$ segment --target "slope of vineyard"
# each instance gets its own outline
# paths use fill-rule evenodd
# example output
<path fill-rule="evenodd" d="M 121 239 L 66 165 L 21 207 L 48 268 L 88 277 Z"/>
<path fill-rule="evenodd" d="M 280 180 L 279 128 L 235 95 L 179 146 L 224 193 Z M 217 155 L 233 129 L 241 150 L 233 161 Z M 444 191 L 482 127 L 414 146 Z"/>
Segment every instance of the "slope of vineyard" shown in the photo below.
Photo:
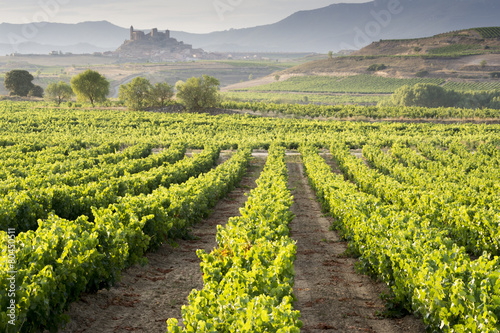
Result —
<path fill-rule="evenodd" d="M 500 27 L 488 27 L 484 28 L 479 28 L 473 29 L 476 31 L 484 38 L 499 38 L 500 36 Z"/>
<path fill-rule="evenodd" d="M 496 90 L 500 90 L 500 81 L 490 82 L 461 82 L 447 81 L 442 87 L 452 90 L 459 91 L 477 91 Z"/>

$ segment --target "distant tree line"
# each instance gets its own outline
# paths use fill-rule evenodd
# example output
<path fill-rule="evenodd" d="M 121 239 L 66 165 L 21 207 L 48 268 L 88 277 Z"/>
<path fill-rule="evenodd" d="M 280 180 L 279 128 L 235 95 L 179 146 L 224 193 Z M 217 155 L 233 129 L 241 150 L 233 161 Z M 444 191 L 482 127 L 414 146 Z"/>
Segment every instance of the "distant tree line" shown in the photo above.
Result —
<path fill-rule="evenodd" d="M 12 96 L 26 96 L 45 97 L 46 101 L 55 102 L 58 106 L 64 101 L 69 101 L 75 94 L 78 101 L 90 103 L 94 106 L 105 101 L 110 91 L 110 83 L 105 77 L 96 71 L 89 69 L 71 78 L 70 85 L 63 81 L 49 84 L 44 91 L 41 87 L 32 83 L 34 77 L 26 70 L 13 70 L 5 74 L 5 86 Z M 144 77 L 136 77 L 129 83 L 119 86 L 119 98 L 125 106 L 132 110 L 159 109 L 164 107 L 171 102 L 174 95 L 174 87 L 165 82 L 153 84 Z M 193 77 L 184 82 L 180 81 L 174 86 L 177 91 L 176 97 L 190 112 L 217 106 L 220 101 L 219 90 L 220 82 L 215 78 L 204 74 L 201 78 Z"/>
<path fill-rule="evenodd" d="M 136 110 L 142 110 L 150 108 L 160 109 L 166 106 L 171 100 L 174 95 L 174 87 L 165 83 L 157 83 L 153 86 L 148 79 L 137 77 L 127 84 L 121 85 L 119 89 L 119 97 L 129 109 Z M 215 78 L 204 74 L 202 77 L 195 77 L 188 79 L 186 82 L 180 81 L 176 82 L 175 89 L 177 90 L 176 99 L 183 103 L 186 108 L 190 111 L 198 111 L 203 109 L 217 106 L 220 100 L 218 92 L 220 82 Z"/>

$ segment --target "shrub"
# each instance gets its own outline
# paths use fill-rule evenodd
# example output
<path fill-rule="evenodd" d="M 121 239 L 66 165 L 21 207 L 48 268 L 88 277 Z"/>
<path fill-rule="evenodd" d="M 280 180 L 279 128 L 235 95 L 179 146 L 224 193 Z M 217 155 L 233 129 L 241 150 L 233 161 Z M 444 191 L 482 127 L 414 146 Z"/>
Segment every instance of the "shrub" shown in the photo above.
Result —
<path fill-rule="evenodd" d="M 430 73 L 426 70 L 422 70 L 418 71 L 415 75 L 417 77 L 424 77 L 428 75 Z"/>
<path fill-rule="evenodd" d="M 386 69 L 388 67 L 384 64 L 373 64 L 369 66 L 367 70 L 370 71 L 374 72 Z"/>
<path fill-rule="evenodd" d="M 449 91 L 435 84 L 417 84 L 413 86 L 406 85 L 397 89 L 391 97 L 389 103 L 395 106 L 417 106 L 433 108 L 436 107 L 453 107 L 460 99 L 457 93 L 453 91 Z"/>

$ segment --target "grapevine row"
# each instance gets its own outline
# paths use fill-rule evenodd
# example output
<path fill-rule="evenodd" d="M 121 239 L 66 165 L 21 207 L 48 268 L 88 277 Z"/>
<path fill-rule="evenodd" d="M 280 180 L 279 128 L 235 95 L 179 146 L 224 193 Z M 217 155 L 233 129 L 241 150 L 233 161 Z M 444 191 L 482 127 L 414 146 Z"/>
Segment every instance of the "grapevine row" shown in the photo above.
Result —
<path fill-rule="evenodd" d="M 442 230 L 432 227 L 427 217 L 422 217 L 407 211 L 402 211 L 390 204 L 384 204 L 375 197 L 359 191 L 355 185 L 345 181 L 343 175 L 334 175 L 328 165 L 317 153 L 315 149 L 304 147 L 301 150 L 307 175 L 325 209 L 329 211 L 336 220 L 336 227 L 341 229 L 351 248 L 360 254 L 361 268 L 385 281 L 394 295 L 394 302 L 401 304 L 412 312 L 418 313 L 432 331 L 498 333 L 500 328 L 498 320 L 500 316 L 500 261 L 498 257 L 491 259 L 487 254 L 472 262 L 464 249 L 456 246 Z M 345 154 L 349 153 L 344 147 L 333 145 L 332 153 L 339 149 L 344 149 Z"/>
<path fill-rule="evenodd" d="M 449 189 L 441 190 L 429 184 L 428 188 L 423 189 L 419 186 L 403 184 L 394 179 L 364 165 L 362 161 L 353 156 L 342 148 L 342 144 L 337 143 L 332 150 L 334 157 L 343 171 L 358 184 L 361 189 L 380 198 L 385 202 L 393 205 L 401 210 L 412 211 L 427 219 L 434 227 L 447 230 L 456 242 L 465 247 L 470 251 L 479 254 L 485 251 L 494 254 L 500 253 L 500 244 L 499 240 L 500 232 L 495 211 L 487 209 L 478 203 L 474 206 L 466 206 L 467 201 L 475 199 L 471 192 L 463 191 L 456 193 Z M 398 173 L 403 176 L 408 170 L 403 170 Z M 384 168 L 389 171 L 389 165 L 385 163 Z M 384 162 L 379 162 L 376 167 L 380 167 Z M 409 175 L 405 175 L 406 180 L 411 177 Z"/>
<path fill-rule="evenodd" d="M 113 155 L 120 159 L 126 155 L 116 154 L 119 147 L 119 143 L 107 143 L 94 148 L 86 149 L 78 147 L 82 149 L 69 150 L 62 142 L 60 145 L 47 147 L 40 151 L 32 152 L 24 152 L 21 145 L 15 145 L 0 151 L 1 158 L 0 163 L 2 170 L 0 174 L 0 179 L 5 179 L 9 176 L 25 177 L 37 171 L 55 173 L 70 170 L 76 167 L 91 167 L 95 164 L 88 165 L 82 162 L 82 160 L 101 161 L 109 163 L 113 162 Z M 40 169 L 49 165 L 51 168 Z"/>
<path fill-rule="evenodd" d="M 152 149 L 151 145 L 143 144 L 137 144 L 126 149 L 121 153 L 116 153 L 101 155 L 94 158 L 81 158 L 57 163 L 52 163 L 46 160 L 39 161 L 33 166 L 28 166 L 25 171 L 17 167 L 9 170 L 19 176 L 11 176 L 3 182 L 0 182 L 0 193 L 4 195 L 12 191 L 23 191 L 33 188 L 44 188 L 62 184 L 70 186 L 76 186 L 90 182 L 94 182 L 99 181 L 105 178 L 113 178 L 148 170 L 162 165 L 166 163 L 173 163 L 184 156 L 185 150 L 182 144 L 173 144 L 170 149 L 158 154 L 151 155 Z"/>
<path fill-rule="evenodd" d="M 204 288 L 199 291 L 195 290 L 190 293 L 188 305 L 182 308 L 184 328 L 179 327 L 176 319 L 168 319 L 168 332 L 176 333 L 185 332 L 199 333 L 206 332 L 300 332 L 299 312 L 292 309 L 294 297 L 292 293 L 294 278 L 293 263 L 296 251 L 295 242 L 289 238 L 288 224 L 294 218 L 290 210 L 293 200 L 287 186 L 287 172 L 283 147 L 272 145 L 269 151 L 269 156 L 263 172 L 257 181 L 258 187 L 252 191 L 245 206 L 241 211 L 242 216 L 230 218 L 227 225 L 217 229 L 217 240 L 219 247 L 208 254 L 203 250 L 196 251 L 202 261 L 201 266 L 203 274 Z"/>
<path fill-rule="evenodd" d="M 224 101 L 220 103 L 220 107 L 226 109 L 248 110 L 264 112 L 273 112 L 279 114 L 313 117 L 326 117 L 338 119 L 346 119 L 358 117 L 365 117 L 373 119 L 377 119 L 392 118 L 397 119 L 401 118 L 418 119 L 426 118 L 429 119 L 447 119 L 498 118 L 500 115 L 500 110 L 490 109 L 441 108 L 405 107 L 387 107 L 365 106 L 346 105 L 336 106 L 331 105 L 297 104 L 281 104 L 277 103 Z"/>
<path fill-rule="evenodd" d="M 64 321 L 63 311 L 84 291 L 92 291 L 112 285 L 119 280 L 120 272 L 126 267 L 138 262 L 144 262 L 143 253 L 150 248 L 156 248 L 167 239 L 187 232 L 187 228 L 208 214 L 210 210 L 220 198 L 233 188 L 245 172 L 250 155 L 250 149 L 244 148 L 232 155 L 231 159 L 205 174 L 192 178 L 180 185 L 174 185 L 169 188 L 160 187 L 148 195 L 126 196 L 107 208 L 93 209 L 94 222 L 90 222 L 88 217 L 82 216 L 75 221 L 66 220 L 53 215 L 41 222 L 37 230 L 19 234 L 15 240 L 17 300 L 16 305 L 16 326 L 8 325 L 7 308 L 9 300 L 7 293 L 11 273 L 7 262 L 1 262 L 0 279 L 0 329 L 4 332 L 32 332 L 38 329 L 46 329 L 53 330 Z M 7 233 L 0 232 L 1 242 L 1 256 L 7 256 Z"/>
<path fill-rule="evenodd" d="M 460 157 L 457 153 L 459 148 L 456 144 L 450 146 L 450 151 L 452 154 L 445 152 L 431 145 L 422 142 L 417 145 L 419 151 L 423 156 L 432 161 L 436 161 L 445 166 L 450 166 L 454 168 L 462 169 L 467 172 L 470 172 L 479 177 L 486 178 L 495 177 L 493 178 L 498 178 L 498 166 L 500 166 L 500 158 L 497 148 L 491 145 L 480 145 L 476 154 L 467 156 L 465 156 L 463 150 Z"/>
<path fill-rule="evenodd" d="M 82 215 L 92 217 L 92 207 L 105 207 L 112 203 L 116 202 L 119 198 L 128 194 L 135 195 L 142 193 L 148 194 L 160 186 L 167 187 L 172 183 L 185 181 L 190 177 L 209 170 L 218 158 L 220 149 L 216 147 L 208 147 L 205 151 L 191 159 L 186 158 L 174 164 L 166 164 L 156 168 L 149 169 L 150 164 L 144 161 L 145 171 L 131 174 L 126 173 L 123 177 L 109 178 L 73 187 L 65 185 L 35 189 L 17 193 L 13 192 L 0 199 L 2 205 L 0 209 L 0 225 L 4 231 L 10 228 L 16 228 L 18 232 L 36 229 L 38 220 L 47 218 L 51 211 L 59 216 L 68 219 L 75 219 Z M 184 156 L 185 147 L 174 146 L 163 154 L 164 161 L 175 161 Z"/>

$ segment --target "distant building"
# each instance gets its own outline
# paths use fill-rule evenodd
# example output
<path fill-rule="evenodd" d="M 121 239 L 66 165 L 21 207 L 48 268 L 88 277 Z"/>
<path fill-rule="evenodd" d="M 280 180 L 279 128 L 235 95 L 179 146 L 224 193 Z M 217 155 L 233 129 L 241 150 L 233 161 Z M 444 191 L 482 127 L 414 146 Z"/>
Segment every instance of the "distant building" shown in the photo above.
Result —
<path fill-rule="evenodd" d="M 125 41 L 114 53 L 117 57 L 124 58 L 139 59 L 157 62 L 160 61 L 175 61 L 199 58 L 204 55 L 204 51 L 200 49 L 194 49 L 191 45 L 178 41 L 170 36 L 170 31 L 161 32 L 156 28 L 151 29 L 149 33 L 134 30 L 134 26 L 130 26 L 130 39 Z"/>
<path fill-rule="evenodd" d="M 159 32 L 157 28 L 153 28 L 149 34 L 146 34 L 142 31 L 135 31 L 132 25 L 130 28 L 130 41 L 136 41 L 148 39 L 155 39 L 162 40 L 171 39 L 170 36 L 170 32 L 171 31 L 167 30 L 164 32 Z"/>

